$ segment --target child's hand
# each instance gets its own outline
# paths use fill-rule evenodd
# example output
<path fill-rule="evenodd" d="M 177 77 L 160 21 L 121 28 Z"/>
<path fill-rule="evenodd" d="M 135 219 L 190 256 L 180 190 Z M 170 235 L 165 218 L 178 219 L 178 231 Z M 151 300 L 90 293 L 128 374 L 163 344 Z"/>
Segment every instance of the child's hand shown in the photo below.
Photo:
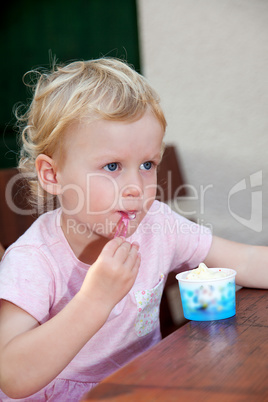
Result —
<path fill-rule="evenodd" d="M 85 296 L 91 300 L 95 300 L 111 309 L 129 292 L 133 285 L 137 276 L 140 264 L 139 244 L 135 243 L 131 244 L 121 237 L 117 237 L 106 244 L 95 263 L 90 267 L 80 291 Z"/>

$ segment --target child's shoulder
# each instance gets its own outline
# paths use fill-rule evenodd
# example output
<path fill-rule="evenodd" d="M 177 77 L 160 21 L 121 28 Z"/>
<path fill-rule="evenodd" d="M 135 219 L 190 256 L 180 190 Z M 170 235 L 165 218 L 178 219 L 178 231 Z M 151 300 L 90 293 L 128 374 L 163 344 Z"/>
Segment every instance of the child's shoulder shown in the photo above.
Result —
<path fill-rule="evenodd" d="M 141 223 L 139 229 L 139 233 L 145 233 L 149 235 L 156 234 L 161 235 L 163 239 L 167 238 L 170 242 L 170 234 L 174 241 L 182 238 L 184 239 L 189 239 L 196 238 L 200 236 L 205 237 L 212 237 L 211 228 L 189 220 L 185 217 L 179 214 L 170 208 L 167 204 L 155 200 L 144 219 Z"/>
<path fill-rule="evenodd" d="M 9 270 L 16 270 L 23 266 L 23 271 L 32 269 L 36 270 L 38 267 L 38 272 L 44 269 L 47 273 L 47 270 L 54 271 L 54 267 L 56 266 L 55 253 L 58 249 L 58 245 L 64 243 L 60 241 L 59 232 L 60 234 L 59 227 L 60 210 L 56 210 L 40 215 L 24 234 L 8 247 L 1 261 L 1 267 L 2 271 Z"/>
<path fill-rule="evenodd" d="M 171 209 L 169 205 L 163 202 L 161 202 L 157 200 L 155 200 L 150 208 L 147 213 L 146 218 L 151 221 L 171 220 L 177 220 L 182 221 L 187 220 L 187 219 L 180 215 L 178 213 Z"/>
<path fill-rule="evenodd" d="M 60 213 L 60 208 L 52 211 L 45 213 L 39 216 L 34 222 L 26 231 L 23 235 L 16 240 L 17 241 L 10 246 L 12 247 L 31 246 L 40 247 L 44 244 L 49 245 L 54 242 L 56 237 L 58 236 Z"/>
<path fill-rule="evenodd" d="M 172 213 L 172 211 L 170 207 L 165 203 L 157 200 L 154 200 L 154 201 L 148 212 L 148 215 L 155 216 L 164 216 L 164 215 Z"/>

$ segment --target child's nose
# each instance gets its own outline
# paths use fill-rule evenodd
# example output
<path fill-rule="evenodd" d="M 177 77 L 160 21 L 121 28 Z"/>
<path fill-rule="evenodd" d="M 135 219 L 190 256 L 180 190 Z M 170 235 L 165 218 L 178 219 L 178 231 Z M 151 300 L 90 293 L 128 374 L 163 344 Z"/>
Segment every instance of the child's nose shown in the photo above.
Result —
<path fill-rule="evenodd" d="M 133 174 L 128 174 L 125 181 L 124 187 L 122 188 L 122 192 L 121 192 L 123 197 L 140 197 L 142 194 L 143 193 L 142 188 L 142 182 L 141 178 L 139 174 L 131 173 Z"/>
<path fill-rule="evenodd" d="M 126 186 L 125 186 L 122 191 L 122 196 L 125 197 L 137 197 L 141 196 L 142 192 L 142 191 L 141 187 L 135 184 L 131 184 Z"/>

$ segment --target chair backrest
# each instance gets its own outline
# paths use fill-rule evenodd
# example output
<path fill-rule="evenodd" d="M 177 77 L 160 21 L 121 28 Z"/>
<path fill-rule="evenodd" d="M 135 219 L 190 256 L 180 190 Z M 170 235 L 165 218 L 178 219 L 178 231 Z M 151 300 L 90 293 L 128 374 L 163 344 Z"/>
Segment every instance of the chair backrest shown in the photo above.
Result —
<path fill-rule="evenodd" d="M 159 167 L 158 174 L 158 184 L 157 199 L 160 201 L 165 202 L 173 200 L 177 196 L 184 196 L 187 194 L 182 170 L 177 153 L 175 145 L 166 145 L 162 160 Z"/>
<path fill-rule="evenodd" d="M 27 193 L 29 193 L 29 188 L 27 182 L 22 177 L 16 168 L 0 169 L 0 243 L 6 248 L 20 237 L 29 227 L 33 223 L 37 216 L 30 213 L 31 208 L 27 200 Z"/>

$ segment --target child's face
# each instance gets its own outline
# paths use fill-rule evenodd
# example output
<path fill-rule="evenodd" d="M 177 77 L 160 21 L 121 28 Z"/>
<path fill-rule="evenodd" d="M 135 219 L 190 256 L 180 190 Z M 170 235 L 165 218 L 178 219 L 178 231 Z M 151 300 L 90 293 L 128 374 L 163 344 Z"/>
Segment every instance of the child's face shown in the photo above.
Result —
<path fill-rule="evenodd" d="M 68 128 L 66 133 L 64 162 L 57 172 L 57 179 L 61 187 L 60 201 L 63 208 L 63 218 L 65 232 L 71 236 L 75 234 L 83 235 L 93 240 L 100 236 L 104 236 L 108 239 L 113 237 L 117 229 L 123 212 L 136 218 L 129 221 L 127 236 L 131 235 L 136 229 L 155 199 L 157 178 L 157 167 L 161 159 L 162 142 L 164 134 L 163 128 L 151 112 L 147 112 L 137 121 L 114 121 L 100 120 L 90 123 L 77 123 Z"/>

